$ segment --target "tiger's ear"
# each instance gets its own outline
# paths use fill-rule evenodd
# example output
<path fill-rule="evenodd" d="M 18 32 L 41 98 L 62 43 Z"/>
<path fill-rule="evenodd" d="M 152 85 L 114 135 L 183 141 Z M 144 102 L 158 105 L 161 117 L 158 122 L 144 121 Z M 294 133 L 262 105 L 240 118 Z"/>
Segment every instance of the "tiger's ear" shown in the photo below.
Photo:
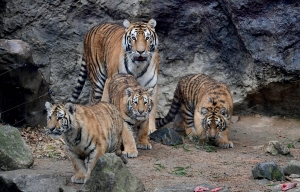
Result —
<path fill-rule="evenodd" d="M 46 102 L 45 105 L 46 110 L 49 111 L 51 109 L 52 105 L 50 102 Z"/>
<path fill-rule="evenodd" d="M 156 20 L 154 19 L 150 19 L 147 24 L 147 26 L 153 29 L 155 28 L 156 24 Z"/>
<path fill-rule="evenodd" d="M 155 95 L 155 90 L 152 88 L 148 88 L 147 91 L 150 96 L 153 97 L 154 93 Z"/>
<path fill-rule="evenodd" d="M 70 102 L 66 104 L 65 107 L 69 112 L 70 113 L 73 115 L 75 113 L 76 109 L 76 105 L 72 103 L 70 103 Z"/>
<path fill-rule="evenodd" d="M 123 27 L 124 25 L 125 29 L 128 29 L 130 27 L 130 23 L 126 18 L 123 22 Z"/>
<path fill-rule="evenodd" d="M 125 92 L 128 98 L 129 97 L 132 95 L 133 91 L 129 86 L 125 91 Z"/>

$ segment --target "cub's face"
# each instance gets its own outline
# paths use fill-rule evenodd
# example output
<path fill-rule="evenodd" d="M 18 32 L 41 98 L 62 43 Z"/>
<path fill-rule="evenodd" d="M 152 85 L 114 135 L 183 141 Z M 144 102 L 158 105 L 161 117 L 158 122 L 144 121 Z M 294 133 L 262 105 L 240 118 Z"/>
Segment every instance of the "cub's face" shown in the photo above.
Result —
<path fill-rule="evenodd" d="M 147 61 L 151 59 L 151 55 L 156 51 L 158 45 L 158 41 L 156 32 L 155 31 L 156 22 L 154 19 L 150 19 L 148 23 L 142 23 L 140 22 L 131 24 L 128 20 L 124 20 L 123 24 L 125 28 L 125 33 L 122 44 L 124 49 L 128 54 L 133 62 L 143 62 Z"/>
<path fill-rule="evenodd" d="M 150 88 L 147 90 L 135 90 L 135 91 L 130 88 L 128 88 L 126 89 L 127 99 L 127 107 L 129 112 L 131 116 L 131 118 L 141 121 L 145 120 L 148 118 L 153 106 L 153 102 L 152 98 L 153 94 L 153 90 L 154 89 Z"/>
<path fill-rule="evenodd" d="M 47 102 L 46 101 L 45 105 L 47 112 L 47 129 L 46 134 L 49 134 L 52 138 L 56 139 L 60 137 L 63 133 L 70 131 L 72 128 L 72 121 L 75 110 L 75 105 L 70 103 L 69 103 L 65 105 L 60 104 L 56 104 L 52 105 L 51 103 Z"/>
<path fill-rule="evenodd" d="M 231 114 L 230 113 L 225 107 L 214 106 L 212 107 L 202 107 L 200 112 L 201 114 L 201 123 L 203 128 L 205 132 L 205 136 L 210 142 L 215 143 L 221 138 L 223 130 L 224 132 L 228 126 L 230 122 L 230 118 Z"/>

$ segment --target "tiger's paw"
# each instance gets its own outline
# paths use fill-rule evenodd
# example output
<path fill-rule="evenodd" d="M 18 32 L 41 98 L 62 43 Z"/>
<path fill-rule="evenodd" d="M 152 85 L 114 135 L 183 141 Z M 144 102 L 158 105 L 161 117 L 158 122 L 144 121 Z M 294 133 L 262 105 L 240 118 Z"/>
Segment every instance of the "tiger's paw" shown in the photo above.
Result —
<path fill-rule="evenodd" d="M 138 149 L 143 149 L 147 150 L 148 148 L 148 150 L 152 149 L 152 145 L 149 143 L 138 143 L 137 146 Z"/>
<path fill-rule="evenodd" d="M 149 127 L 148 135 L 149 135 L 157 130 L 156 128 L 152 128 L 151 130 Z"/>
<path fill-rule="evenodd" d="M 81 184 L 85 183 L 86 179 L 85 180 L 85 175 L 82 173 L 78 173 L 76 174 L 71 177 L 71 181 L 74 183 Z"/>
<path fill-rule="evenodd" d="M 230 141 L 226 142 L 219 142 L 218 146 L 222 148 L 233 148 L 233 143 Z"/>
<path fill-rule="evenodd" d="M 138 151 L 137 150 L 135 151 L 122 151 L 122 154 L 127 157 L 130 158 L 136 158 L 138 155 Z"/>

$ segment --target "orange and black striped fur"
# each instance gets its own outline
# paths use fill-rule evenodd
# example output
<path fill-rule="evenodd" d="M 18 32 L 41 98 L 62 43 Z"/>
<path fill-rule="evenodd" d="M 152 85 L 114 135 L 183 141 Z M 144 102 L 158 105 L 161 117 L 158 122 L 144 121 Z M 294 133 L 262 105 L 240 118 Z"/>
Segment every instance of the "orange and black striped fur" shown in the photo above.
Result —
<path fill-rule="evenodd" d="M 108 85 L 109 102 L 115 105 L 119 110 L 123 118 L 130 128 L 137 129 L 137 148 L 146 149 L 151 149 L 152 145 L 150 144 L 148 136 L 149 128 L 149 115 L 153 107 L 153 101 L 152 97 L 154 94 L 154 89 L 152 88 L 144 89 L 131 74 L 118 74 L 113 77 Z"/>
<path fill-rule="evenodd" d="M 131 23 L 128 20 L 124 20 L 123 27 L 115 24 L 105 24 L 94 27 L 86 33 L 84 40 L 84 52 L 80 72 L 75 89 L 70 100 L 73 104 L 77 100 L 81 92 L 88 75 L 93 90 L 92 103 L 96 103 L 99 101 L 107 101 L 109 100 L 108 96 L 107 85 L 113 76 L 118 73 L 125 73 L 133 75 L 143 88 L 153 88 L 156 92 L 155 96 L 153 98 L 154 104 L 152 112 L 150 116 L 149 127 L 150 132 L 156 131 L 155 122 L 157 93 L 158 60 L 158 38 L 155 30 L 156 22 L 154 19 L 150 19 L 148 23 L 141 22 Z"/>
<path fill-rule="evenodd" d="M 47 129 L 46 133 L 55 138 L 63 137 L 66 144 L 66 147 L 75 170 L 75 175 L 72 176 L 71 181 L 75 183 L 85 183 L 90 176 L 91 172 L 99 158 L 106 153 L 114 152 L 121 157 L 125 164 L 127 161 L 126 156 L 137 156 L 138 153 L 136 148 L 134 139 L 132 134 L 123 120 L 117 108 L 111 104 L 103 102 L 98 103 L 97 105 L 89 106 L 76 105 L 71 103 L 63 104 L 52 104 L 46 101 L 45 106 L 47 110 Z M 124 145 L 125 150 L 122 156 L 121 148 L 122 140 L 127 139 L 127 146 Z M 128 136 L 128 138 L 124 138 L 124 134 Z M 129 145 L 130 140 L 133 142 Z"/>
<path fill-rule="evenodd" d="M 233 148 L 233 143 L 227 139 L 230 129 L 231 118 L 233 110 L 233 101 L 229 90 L 227 86 L 203 74 L 191 74 L 181 78 L 178 83 L 170 109 L 168 113 L 164 118 L 156 120 L 156 125 L 158 128 L 163 126 L 172 121 L 176 115 L 174 127 L 179 129 L 182 125 L 186 133 L 190 138 L 193 136 L 199 136 L 202 140 L 211 141 L 221 147 L 226 148 Z"/>

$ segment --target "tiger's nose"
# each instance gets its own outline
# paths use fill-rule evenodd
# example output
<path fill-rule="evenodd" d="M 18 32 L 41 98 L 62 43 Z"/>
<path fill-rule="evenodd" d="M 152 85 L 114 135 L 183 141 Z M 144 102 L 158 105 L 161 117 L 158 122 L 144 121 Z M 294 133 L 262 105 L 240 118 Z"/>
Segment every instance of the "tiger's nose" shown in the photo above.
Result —
<path fill-rule="evenodd" d="M 143 51 L 137 51 L 140 55 L 145 52 Z"/>
<path fill-rule="evenodd" d="M 140 113 L 138 114 L 143 114 L 144 111 L 140 111 L 141 110 L 137 111 Z"/>

